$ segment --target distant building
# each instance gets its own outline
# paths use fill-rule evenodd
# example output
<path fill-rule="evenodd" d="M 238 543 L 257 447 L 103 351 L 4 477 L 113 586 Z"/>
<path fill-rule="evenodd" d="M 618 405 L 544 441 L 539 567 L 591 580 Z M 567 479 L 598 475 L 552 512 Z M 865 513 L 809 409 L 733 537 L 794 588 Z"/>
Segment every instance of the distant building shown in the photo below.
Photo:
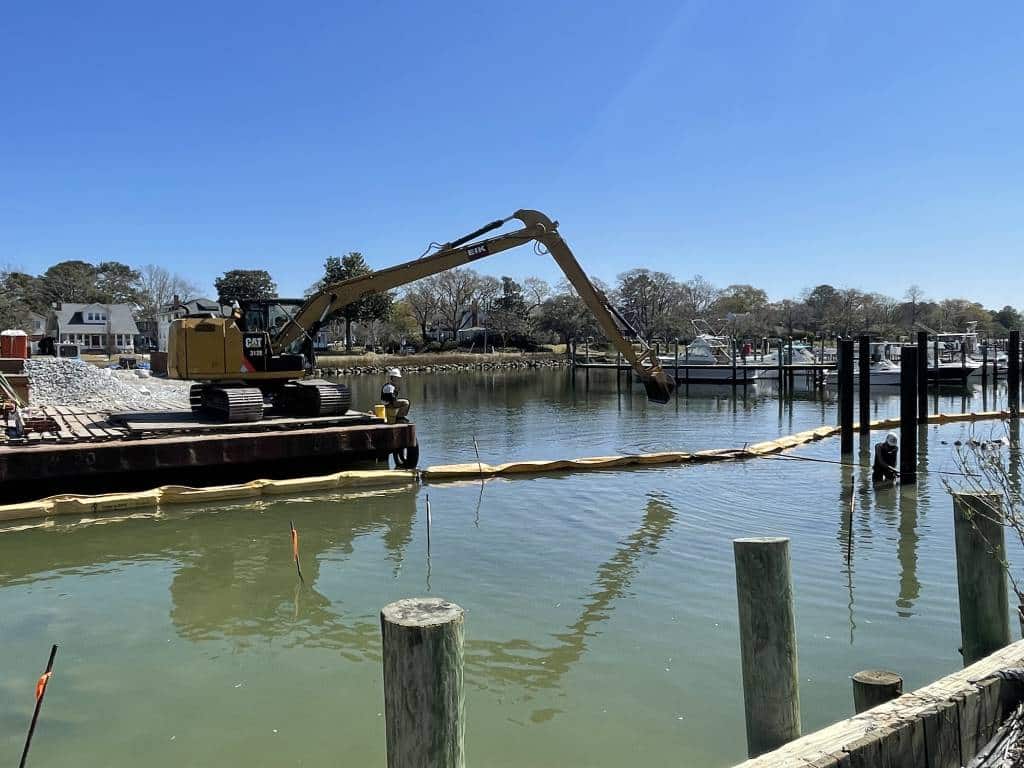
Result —
<path fill-rule="evenodd" d="M 77 344 L 82 352 L 102 354 L 109 353 L 134 353 L 135 339 L 139 332 L 133 317 L 131 304 L 101 304 L 57 303 L 46 321 L 46 332 L 60 343 Z"/>
<path fill-rule="evenodd" d="M 46 332 L 47 319 L 44 315 L 34 312 L 29 312 L 26 331 L 29 333 L 30 341 L 37 342 L 42 339 Z"/>
<path fill-rule="evenodd" d="M 219 302 L 204 298 L 200 298 L 182 302 L 178 296 L 174 296 L 172 302 L 166 305 L 157 313 L 155 321 L 156 346 L 159 351 L 167 351 L 168 345 L 169 328 L 172 320 L 192 315 L 212 314 L 219 317 L 222 313 L 222 308 Z"/>

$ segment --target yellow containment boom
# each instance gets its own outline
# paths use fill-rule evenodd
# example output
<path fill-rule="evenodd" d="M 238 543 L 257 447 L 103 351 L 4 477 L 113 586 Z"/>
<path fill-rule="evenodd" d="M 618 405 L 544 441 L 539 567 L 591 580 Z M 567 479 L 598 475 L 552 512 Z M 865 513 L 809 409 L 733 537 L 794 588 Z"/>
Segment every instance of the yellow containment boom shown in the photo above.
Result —
<path fill-rule="evenodd" d="M 384 292 L 415 281 L 531 242 L 537 243 L 550 253 L 580 297 L 593 314 L 606 337 L 629 362 L 645 386 L 649 400 L 667 404 L 675 387 L 675 380 L 663 370 L 654 351 L 615 309 L 604 294 L 594 286 L 559 233 L 557 223 L 538 211 L 522 209 L 510 217 L 494 221 L 467 235 L 444 245 L 438 250 L 419 259 L 329 285 L 307 299 L 300 309 L 271 339 L 272 353 L 279 356 L 297 339 L 312 335 L 333 313 L 367 295 Z M 519 229 L 486 239 L 477 239 L 505 225 L 514 218 L 524 225 Z"/>

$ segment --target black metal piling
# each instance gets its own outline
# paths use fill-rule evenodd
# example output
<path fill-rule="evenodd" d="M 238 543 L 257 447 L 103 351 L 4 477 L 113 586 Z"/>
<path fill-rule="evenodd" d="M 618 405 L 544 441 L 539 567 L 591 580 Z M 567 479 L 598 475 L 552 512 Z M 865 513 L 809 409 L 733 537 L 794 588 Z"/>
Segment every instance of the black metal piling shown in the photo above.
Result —
<path fill-rule="evenodd" d="M 917 420 L 918 390 L 917 382 L 918 368 L 918 350 L 916 346 L 904 346 L 901 351 L 900 408 L 900 474 L 902 485 L 916 484 L 917 446 Z"/>
<path fill-rule="evenodd" d="M 844 455 L 852 453 L 854 449 L 854 432 L 853 428 L 854 416 L 853 377 L 853 338 L 846 338 L 839 341 L 838 358 L 840 409 L 839 417 L 841 432 L 841 453 Z"/>
<path fill-rule="evenodd" d="M 1019 414 L 1020 400 L 1020 381 L 1021 369 L 1020 346 L 1020 330 L 1011 330 L 1009 334 L 1009 343 L 1007 352 L 1008 368 L 1008 374 L 1007 378 L 1009 407 L 1010 411 L 1015 415 Z"/>

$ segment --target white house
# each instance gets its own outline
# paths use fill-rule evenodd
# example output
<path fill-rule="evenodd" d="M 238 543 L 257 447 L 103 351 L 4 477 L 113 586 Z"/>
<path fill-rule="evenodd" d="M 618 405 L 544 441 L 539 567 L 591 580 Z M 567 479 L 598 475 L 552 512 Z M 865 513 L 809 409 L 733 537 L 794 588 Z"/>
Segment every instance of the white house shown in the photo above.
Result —
<path fill-rule="evenodd" d="M 57 303 L 51 313 L 47 322 L 48 335 L 52 336 L 60 343 L 77 344 L 82 351 L 97 353 L 129 353 L 134 351 L 135 338 L 139 332 L 132 314 L 132 307 L 127 304 L 101 304 Z"/>

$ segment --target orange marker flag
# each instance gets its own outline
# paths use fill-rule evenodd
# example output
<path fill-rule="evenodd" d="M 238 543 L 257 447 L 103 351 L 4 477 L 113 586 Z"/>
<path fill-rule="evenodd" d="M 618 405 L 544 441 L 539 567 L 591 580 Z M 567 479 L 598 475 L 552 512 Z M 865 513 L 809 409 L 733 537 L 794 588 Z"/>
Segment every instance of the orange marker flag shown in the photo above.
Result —
<path fill-rule="evenodd" d="M 38 702 L 43 696 L 50 678 L 52 677 L 53 672 L 46 672 L 38 679 L 35 690 L 35 700 Z"/>

